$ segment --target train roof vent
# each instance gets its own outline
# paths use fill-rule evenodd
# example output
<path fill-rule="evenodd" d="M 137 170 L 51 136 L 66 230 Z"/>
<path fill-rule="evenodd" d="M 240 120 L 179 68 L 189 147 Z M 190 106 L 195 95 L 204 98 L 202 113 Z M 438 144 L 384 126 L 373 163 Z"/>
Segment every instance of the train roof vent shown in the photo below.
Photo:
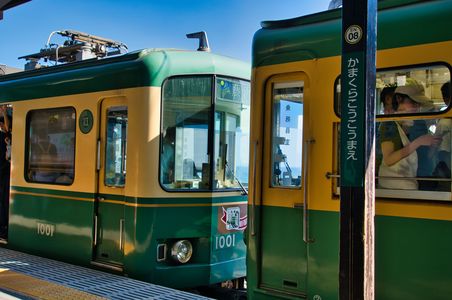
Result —
<path fill-rule="evenodd" d="M 199 46 L 197 50 L 200 51 L 210 52 L 210 49 L 208 41 L 207 34 L 205 31 L 203 31 L 199 32 L 186 34 L 187 38 L 195 38 L 199 39 Z"/>
<path fill-rule="evenodd" d="M 46 46 L 37 53 L 19 57 L 19 59 L 26 59 L 25 70 L 30 70 L 42 67 L 39 62 L 42 58 L 46 62 L 54 62 L 55 65 L 59 63 L 70 63 L 95 58 L 101 58 L 122 53 L 127 52 L 127 46 L 121 42 L 108 39 L 73 30 L 65 30 L 61 31 L 55 31 L 50 34 Z M 56 33 L 66 39 L 62 45 L 50 43 L 51 39 Z"/>

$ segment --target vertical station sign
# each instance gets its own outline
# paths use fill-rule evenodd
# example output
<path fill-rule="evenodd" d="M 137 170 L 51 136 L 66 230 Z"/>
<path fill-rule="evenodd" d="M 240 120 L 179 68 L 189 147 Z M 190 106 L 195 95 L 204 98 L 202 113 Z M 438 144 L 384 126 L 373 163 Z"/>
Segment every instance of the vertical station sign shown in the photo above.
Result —
<path fill-rule="evenodd" d="M 340 300 L 373 299 L 374 295 L 374 219 L 375 139 L 375 94 L 376 72 L 375 58 L 376 52 L 376 10 L 377 0 L 343 0 L 342 13 L 342 56 L 341 79 L 341 100 L 340 181 L 341 185 L 340 224 L 340 259 L 339 292 Z"/>

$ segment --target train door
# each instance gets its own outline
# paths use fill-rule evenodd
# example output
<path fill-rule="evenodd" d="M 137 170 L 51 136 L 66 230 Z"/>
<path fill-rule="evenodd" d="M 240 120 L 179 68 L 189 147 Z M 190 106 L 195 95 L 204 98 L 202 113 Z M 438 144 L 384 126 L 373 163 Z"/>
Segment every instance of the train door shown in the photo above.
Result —
<path fill-rule="evenodd" d="M 99 263 L 103 263 L 111 265 L 121 266 L 123 261 L 124 237 L 124 227 L 125 223 L 124 214 L 126 173 L 127 141 L 128 115 L 127 101 L 124 97 L 104 99 L 101 104 L 101 123 L 99 135 L 98 156 L 99 165 L 97 205 L 95 236 L 95 261 Z"/>
<path fill-rule="evenodd" d="M 306 192 L 306 179 L 303 158 L 307 153 L 303 146 L 303 140 L 306 134 L 308 121 L 306 102 L 304 98 L 305 78 L 302 74 L 275 77 L 267 82 L 266 91 L 264 119 L 264 142 L 263 157 L 261 221 L 261 241 L 260 288 L 303 297 L 306 291 L 307 257 L 307 243 L 303 240 L 305 221 L 304 207 Z"/>
<path fill-rule="evenodd" d="M 6 105 L 2 104 L 0 107 L 0 168 L 0 243 L 4 243 L 7 239 L 8 233 L 9 218 L 10 188 L 11 158 L 11 149 L 12 109 L 11 105 Z"/>

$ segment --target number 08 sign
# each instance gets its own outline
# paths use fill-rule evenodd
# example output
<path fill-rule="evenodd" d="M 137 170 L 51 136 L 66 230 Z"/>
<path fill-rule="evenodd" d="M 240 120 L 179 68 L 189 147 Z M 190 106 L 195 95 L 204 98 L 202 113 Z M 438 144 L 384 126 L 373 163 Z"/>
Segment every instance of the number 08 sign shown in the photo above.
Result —
<path fill-rule="evenodd" d="M 361 27 L 357 25 L 350 25 L 352 26 L 348 27 L 345 33 L 345 38 L 346 42 L 350 44 L 354 44 L 358 43 L 361 39 L 363 35 L 363 31 Z"/>

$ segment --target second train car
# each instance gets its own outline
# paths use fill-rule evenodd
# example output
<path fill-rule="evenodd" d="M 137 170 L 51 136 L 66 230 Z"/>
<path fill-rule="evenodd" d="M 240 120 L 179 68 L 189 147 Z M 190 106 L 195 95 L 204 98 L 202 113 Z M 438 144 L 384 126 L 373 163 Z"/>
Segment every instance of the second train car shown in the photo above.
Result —
<path fill-rule="evenodd" d="M 6 247 L 59 260 L 111 270 L 138 279 L 175 288 L 192 288 L 242 278 L 246 272 L 243 234 L 247 220 L 247 199 L 244 192 L 248 179 L 250 68 L 248 64 L 206 51 L 191 51 L 168 49 L 150 49 L 109 57 L 104 50 L 113 48 L 113 53 L 125 45 L 75 31 L 60 31 L 69 40 L 60 47 L 49 47 L 27 57 L 29 70 L 0 77 L 0 103 L 8 105 L 8 111 L 12 113 L 12 154 L 8 228 L 2 239 Z M 54 66 L 36 68 L 43 57 L 60 64 Z M 203 42 L 200 50 L 209 50 Z"/>
<path fill-rule="evenodd" d="M 339 279 L 339 220 L 340 142 L 341 10 L 334 10 L 288 20 L 262 22 L 262 28 L 254 36 L 253 49 L 250 181 L 252 185 L 249 196 L 248 293 L 250 299 L 338 299 Z M 379 1 L 377 57 L 377 163 L 375 235 L 376 299 L 450 299 L 452 294 L 452 239 L 451 148 L 452 112 L 450 108 L 450 87 L 452 56 L 452 1 L 387 0 Z M 410 153 L 397 161 L 392 153 L 409 147 Z M 354 144 L 343 145 L 353 152 Z M 394 94 L 385 101 L 386 92 Z"/>

